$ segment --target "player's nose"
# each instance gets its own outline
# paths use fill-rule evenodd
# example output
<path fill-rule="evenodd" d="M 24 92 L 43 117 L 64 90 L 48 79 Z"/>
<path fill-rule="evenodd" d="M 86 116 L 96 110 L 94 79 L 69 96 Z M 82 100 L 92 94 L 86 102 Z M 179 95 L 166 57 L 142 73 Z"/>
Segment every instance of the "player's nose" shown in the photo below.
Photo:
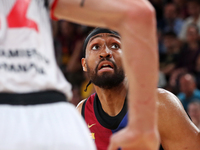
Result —
<path fill-rule="evenodd" d="M 106 46 L 104 46 L 100 52 L 99 57 L 100 58 L 111 58 L 112 56 L 112 51 Z"/>

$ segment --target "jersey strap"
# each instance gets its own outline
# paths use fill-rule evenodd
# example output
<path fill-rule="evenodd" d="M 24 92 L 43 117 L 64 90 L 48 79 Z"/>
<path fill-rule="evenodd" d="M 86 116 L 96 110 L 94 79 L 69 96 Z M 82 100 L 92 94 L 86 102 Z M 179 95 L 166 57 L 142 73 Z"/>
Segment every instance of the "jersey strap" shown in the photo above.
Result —
<path fill-rule="evenodd" d="M 85 106 L 87 99 L 86 99 L 83 104 L 82 107 L 81 114 L 84 119 L 85 119 Z"/>

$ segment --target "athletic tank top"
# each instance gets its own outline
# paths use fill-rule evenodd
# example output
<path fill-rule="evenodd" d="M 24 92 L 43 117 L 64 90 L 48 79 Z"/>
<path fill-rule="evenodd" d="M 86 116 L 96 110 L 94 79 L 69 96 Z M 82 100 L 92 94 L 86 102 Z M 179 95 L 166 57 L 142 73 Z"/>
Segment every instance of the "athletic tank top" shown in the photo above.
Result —
<path fill-rule="evenodd" d="M 113 117 L 110 116 L 104 112 L 101 106 L 101 104 L 98 97 L 96 93 L 92 95 L 84 102 L 82 109 L 82 115 L 84 118 L 86 122 L 91 133 L 91 136 L 93 140 L 94 140 L 98 150 L 106 150 L 109 144 L 109 140 L 111 135 L 116 132 L 120 130 L 126 126 L 127 124 L 128 119 L 127 116 L 127 108 L 126 99 L 124 105 L 121 111 L 117 116 Z"/>
<path fill-rule="evenodd" d="M 71 86 L 65 79 L 58 67 L 55 60 L 53 44 L 50 21 L 48 6 L 51 8 L 55 8 L 57 0 L 0 0 L 0 92 L 17 93 L 24 93 L 41 91 L 50 90 L 54 90 L 59 91 L 65 94 L 68 99 L 71 99 L 72 95 L 71 90 Z"/>

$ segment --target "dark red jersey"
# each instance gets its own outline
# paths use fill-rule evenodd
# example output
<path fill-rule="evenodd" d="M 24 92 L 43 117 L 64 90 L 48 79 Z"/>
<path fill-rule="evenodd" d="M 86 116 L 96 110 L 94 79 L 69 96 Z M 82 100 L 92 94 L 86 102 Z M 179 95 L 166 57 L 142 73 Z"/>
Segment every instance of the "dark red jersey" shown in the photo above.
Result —
<path fill-rule="evenodd" d="M 126 99 L 124 105 L 120 113 L 116 116 L 112 117 L 105 113 L 102 108 L 98 97 L 96 93 L 92 95 L 84 102 L 82 109 L 82 114 L 91 132 L 91 135 L 93 139 L 94 140 L 98 150 L 107 150 L 107 148 L 109 144 L 109 140 L 111 135 L 116 132 L 123 128 L 127 125 L 127 110 Z"/>

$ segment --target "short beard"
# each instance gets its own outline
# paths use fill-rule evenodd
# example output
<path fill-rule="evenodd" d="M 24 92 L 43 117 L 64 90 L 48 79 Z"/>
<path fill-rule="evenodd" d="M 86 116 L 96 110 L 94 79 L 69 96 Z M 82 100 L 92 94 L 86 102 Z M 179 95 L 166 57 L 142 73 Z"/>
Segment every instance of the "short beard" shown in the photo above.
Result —
<path fill-rule="evenodd" d="M 97 86 L 104 89 L 111 89 L 121 84 L 123 81 L 125 77 L 124 72 L 122 68 L 118 68 L 118 70 L 116 64 L 114 63 L 110 60 L 107 60 L 113 63 L 114 65 L 114 74 L 113 74 L 106 72 L 102 73 L 102 75 L 101 76 L 97 75 L 98 69 L 97 70 L 98 66 L 98 64 L 94 71 L 91 71 L 88 66 L 87 68 L 87 73 L 92 83 Z"/>

